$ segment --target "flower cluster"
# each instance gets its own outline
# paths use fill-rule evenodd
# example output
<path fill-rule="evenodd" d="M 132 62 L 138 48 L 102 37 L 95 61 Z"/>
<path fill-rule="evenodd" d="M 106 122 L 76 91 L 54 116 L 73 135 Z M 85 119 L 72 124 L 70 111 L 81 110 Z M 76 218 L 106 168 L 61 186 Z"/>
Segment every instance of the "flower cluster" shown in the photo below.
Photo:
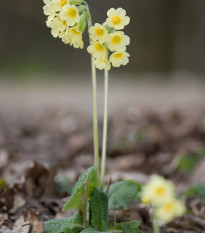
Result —
<path fill-rule="evenodd" d="M 129 24 L 130 18 L 126 15 L 126 11 L 121 8 L 116 9 L 112 8 L 106 13 L 108 17 L 105 23 L 101 25 L 97 23 L 93 26 L 89 28 L 89 32 L 91 40 L 91 44 L 87 47 L 88 52 L 92 55 L 95 60 L 94 63 L 97 68 L 101 70 L 105 69 L 106 70 L 110 70 L 112 64 L 113 67 L 118 67 L 122 65 L 126 65 L 129 61 L 129 55 L 126 51 L 126 46 L 130 44 L 130 38 L 126 35 L 125 35 L 123 31 L 118 31 L 125 28 L 125 26 Z M 112 53 L 108 59 L 109 51 Z"/>
<path fill-rule="evenodd" d="M 156 175 L 153 175 L 150 180 L 144 187 L 142 193 L 142 202 L 146 204 L 150 204 L 154 212 L 154 216 L 160 221 L 164 223 L 171 221 L 174 217 L 179 217 L 183 215 L 185 211 L 185 207 L 183 203 L 175 198 L 174 186 L 172 182 L 168 181 L 161 177 Z"/>
<path fill-rule="evenodd" d="M 84 7 L 83 9 L 81 4 L 82 0 L 44 0 L 45 5 L 43 9 L 44 9 L 44 14 L 48 16 L 46 23 L 49 28 L 51 28 L 51 33 L 55 38 L 58 37 L 62 39 L 62 40 L 65 44 L 69 44 L 76 48 L 81 48 L 81 50 L 84 46 L 84 44 L 82 38 L 82 34 L 85 29 L 86 25 L 86 12 Z"/>

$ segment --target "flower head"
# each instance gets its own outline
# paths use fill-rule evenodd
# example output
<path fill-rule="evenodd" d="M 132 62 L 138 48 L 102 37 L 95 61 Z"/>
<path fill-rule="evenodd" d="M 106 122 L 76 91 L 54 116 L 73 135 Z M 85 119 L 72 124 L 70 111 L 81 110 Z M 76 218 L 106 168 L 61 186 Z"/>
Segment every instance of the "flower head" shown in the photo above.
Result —
<path fill-rule="evenodd" d="M 98 42 L 94 42 L 90 45 L 89 45 L 87 49 L 88 53 L 92 54 L 94 58 L 101 59 L 101 60 L 105 60 L 107 57 L 107 51 L 105 47 L 103 46 L 104 45 Z"/>
<path fill-rule="evenodd" d="M 127 36 L 123 34 L 125 33 L 121 31 L 117 31 L 117 32 L 109 34 L 108 39 L 108 47 L 110 50 L 111 51 L 124 51 L 126 50 L 126 46 L 130 44 L 130 38 Z"/>
<path fill-rule="evenodd" d="M 73 26 L 80 21 L 80 17 L 78 9 L 75 5 L 68 5 L 68 4 L 64 6 L 61 11 L 59 15 L 60 15 L 61 20 L 66 21 L 67 26 Z"/>
<path fill-rule="evenodd" d="M 94 41 L 99 41 L 100 43 L 104 43 L 106 40 L 108 35 L 108 31 L 107 30 L 103 25 L 96 23 L 94 26 L 90 27 L 89 31 L 91 39 Z"/>
<path fill-rule="evenodd" d="M 116 52 L 114 53 L 110 56 L 109 61 L 112 63 L 113 67 L 120 67 L 122 65 L 126 65 L 129 61 L 129 55 L 130 57 L 129 53 L 125 52 Z"/>
<path fill-rule="evenodd" d="M 126 11 L 124 9 L 120 8 L 119 7 L 116 11 L 114 8 L 111 8 L 107 13 L 108 18 L 107 19 L 106 21 L 108 26 L 112 28 L 114 28 L 118 30 L 124 29 L 124 26 L 128 25 L 130 21 L 130 19 L 127 15 L 126 17 Z"/>
<path fill-rule="evenodd" d="M 174 193 L 174 184 L 173 186 L 172 182 L 168 181 L 161 177 L 157 175 L 153 175 L 150 180 L 144 187 L 144 188 L 142 192 L 142 202 L 149 202 L 153 205 L 156 206 L 161 205 L 165 203 L 167 203 L 173 199 Z"/>
<path fill-rule="evenodd" d="M 105 60 L 99 59 L 95 59 L 94 63 L 97 69 L 98 68 L 100 70 L 104 70 L 102 69 L 106 70 L 110 70 L 111 66 L 109 61 L 106 59 Z"/>
<path fill-rule="evenodd" d="M 163 205 L 156 209 L 156 215 L 157 219 L 162 221 L 164 223 L 171 221 L 173 218 L 182 216 L 183 215 L 185 211 L 185 207 L 183 203 L 181 201 L 174 199 L 169 202 Z"/>

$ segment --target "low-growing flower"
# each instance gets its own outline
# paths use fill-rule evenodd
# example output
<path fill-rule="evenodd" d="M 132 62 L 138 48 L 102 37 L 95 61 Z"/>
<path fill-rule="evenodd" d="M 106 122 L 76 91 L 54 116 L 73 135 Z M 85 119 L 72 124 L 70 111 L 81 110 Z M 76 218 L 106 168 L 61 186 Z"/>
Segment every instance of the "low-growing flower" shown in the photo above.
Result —
<path fill-rule="evenodd" d="M 87 49 L 88 53 L 92 54 L 94 58 L 98 59 L 105 60 L 107 56 L 107 51 L 105 47 L 103 46 L 104 45 L 98 42 L 93 42 L 92 44 L 91 42 L 91 46 L 90 44 Z"/>
<path fill-rule="evenodd" d="M 148 203 L 146 202 L 148 202 L 155 206 L 161 205 L 169 202 L 173 199 L 174 195 L 174 187 L 173 183 L 164 179 L 164 178 L 157 175 L 153 175 L 150 180 L 144 187 L 142 193 L 142 202 Z"/>
<path fill-rule="evenodd" d="M 184 204 L 181 201 L 174 199 L 169 202 L 163 205 L 156 209 L 156 215 L 157 219 L 163 222 L 164 223 L 166 223 L 172 220 L 173 218 L 182 216 L 185 212 L 185 208 Z"/>
<path fill-rule="evenodd" d="M 129 55 L 130 57 L 129 53 L 125 52 L 117 52 L 113 53 L 110 57 L 109 60 L 111 62 L 113 67 L 120 67 L 122 65 L 126 65 L 129 61 Z"/>
<path fill-rule="evenodd" d="M 104 70 L 102 69 L 106 70 L 110 70 L 111 66 L 109 61 L 107 59 L 103 60 L 99 59 L 95 59 L 94 63 L 97 69 L 98 68 L 100 70 Z"/>
<path fill-rule="evenodd" d="M 114 28 L 118 30 L 120 30 L 124 28 L 124 26 L 128 25 L 130 21 L 130 17 L 126 16 L 126 11 L 124 9 L 120 8 L 119 7 L 116 11 L 114 8 L 111 8 L 107 13 L 108 18 L 107 19 L 106 21 L 108 26 L 112 28 Z"/>
<path fill-rule="evenodd" d="M 130 38 L 126 35 L 123 34 L 125 33 L 121 31 L 117 31 L 117 32 L 109 34 L 108 39 L 108 47 L 112 52 L 115 51 L 124 51 L 126 50 L 126 46 L 130 44 Z"/>
<path fill-rule="evenodd" d="M 107 30 L 103 25 L 96 23 L 95 25 L 89 28 L 89 30 L 90 36 L 93 41 L 99 41 L 100 43 L 104 43 L 106 40 L 108 35 L 108 31 Z"/>
<path fill-rule="evenodd" d="M 66 21 L 67 26 L 73 26 L 77 23 L 79 23 L 80 19 L 80 17 L 78 9 L 75 5 L 68 5 L 68 4 L 64 6 L 61 11 L 59 15 L 60 15 L 61 20 Z"/>

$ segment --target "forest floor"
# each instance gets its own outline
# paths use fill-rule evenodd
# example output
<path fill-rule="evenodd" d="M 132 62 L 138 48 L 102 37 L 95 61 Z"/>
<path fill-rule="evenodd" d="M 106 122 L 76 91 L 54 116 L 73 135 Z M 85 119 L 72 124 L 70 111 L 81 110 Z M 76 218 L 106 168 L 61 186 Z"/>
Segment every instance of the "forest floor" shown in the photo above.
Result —
<path fill-rule="evenodd" d="M 71 215 L 71 211 L 61 212 L 62 207 L 70 194 L 73 185 L 80 174 L 93 164 L 92 117 L 92 90 L 86 80 L 80 83 L 73 81 L 64 85 L 45 84 L 25 85 L 8 84 L 2 83 L 0 87 L 0 233 L 34 232 L 41 233 L 42 221 L 54 218 L 62 218 Z M 185 80 L 162 82 L 132 81 L 119 80 L 115 77 L 110 80 L 109 113 L 108 152 L 106 183 L 111 176 L 113 182 L 123 179 L 132 179 L 140 183 L 144 183 L 148 181 L 151 174 L 159 174 L 175 182 L 177 193 L 182 194 L 188 211 L 184 217 L 172 221 L 161 229 L 163 233 L 205 233 L 205 227 L 205 90 L 205 85 L 202 81 Z M 117 222 L 136 219 L 141 221 L 141 230 L 147 233 L 153 232 L 147 208 L 136 201 L 128 208 L 116 213 Z M 101 143 L 103 93 L 102 79 L 99 86 L 99 140 Z M 33 231 L 30 230 L 33 225 Z"/>

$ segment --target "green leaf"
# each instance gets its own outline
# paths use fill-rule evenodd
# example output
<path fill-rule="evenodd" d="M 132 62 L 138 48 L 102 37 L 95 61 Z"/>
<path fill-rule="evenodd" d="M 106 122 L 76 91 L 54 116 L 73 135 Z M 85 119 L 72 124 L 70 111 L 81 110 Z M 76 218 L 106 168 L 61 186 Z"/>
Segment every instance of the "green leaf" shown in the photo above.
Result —
<path fill-rule="evenodd" d="M 198 162 L 199 161 L 199 157 L 196 155 L 185 155 L 181 157 L 178 162 L 178 169 L 185 172 L 190 173 L 194 168 Z"/>
<path fill-rule="evenodd" d="M 91 223 L 94 228 L 102 232 L 103 231 L 107 230 L 108 222 L 108 197 L 106 193 L 105 193 L 100 189 L 96 187 L 94 187 L 93 191 L 93 195 L 89 202 L 91 217 Z"/>
<path fill-rule="evenodd" d="M 205 187 L 199 184 L 195 184 L 191 186 L 185 193 L 186 196 L 189 197 L 196 197 L 201 198 L 205 203 Z"/>
<path fill-rule="evenodd" d="M 67 227 L 64 228 L 64 233 L 78 233 L 80 231 L 73 230 Z"/>
<path fill-rule="evenodd" d="M 69 218 L 63 219 L 57 219 L 51 220 L 44 222 L 44 233 L 64 233 L 65 228 L 68 229 L 72 230 L 77 228 L 78 229 L 82 229 L 82 214 L 80 211 L 78 212 Z"/>
<path fill-rule="evenodd" d="M 138 229 L 141 223 L 139 221 L 135 220 L 133 221 L 128 222 L 124 222 L 117 224 L 117 227 L 115 227 L 119 230 L 122 230 L 123 232 L 124 233 L 142 233 L 142 231 Z"/>
<path fill-rule="evenodd" d="M 125 181 L 116 182 L 110 186 L 108 197 L 109 199 L 109 209 L 114 209 L 119 210 L 130 205 L 135 199 L 139 190 L 139 184 L 133 181 L 127 181 L 129 180 Z"/>
<path fill-rule="evenodd" d="M 93 187 L 98 185 L 98 175 L 97 168 L 98 167 L 94 166 L 90 168 L 85 170 L 78 179 L 73 189 L 72 194 L 70 198 L 67 202 L 63 208 L 63 212 L 64 211 L 71 209 L 77 209 L 81 210 L 82 208 L 82 198 L 84 194 L 85 190 L 85 187 L 87 179 L 87 174 L 88 176 L 88 180 L 89 184 L 88 189 L 88 200 L 89 200 L 91 196 L 93 191 Z M 89 176 L 88 173 L 88 169 L 89 171 Z"/>
<path fill-rule="evenodd" d="M 0 188 L 5 188 L 7 184 L 5 179 L 1 178 L 0 179 Z"/>
<path fill-rule="evenodd" d="M 99 231 L 94 230 L 96 229 L 90 228 L 88 228 L 80 232 L 83 233 L 99 233 Z M 100 232 L 103 233 L 109 233 L 107 232 Z"/>

